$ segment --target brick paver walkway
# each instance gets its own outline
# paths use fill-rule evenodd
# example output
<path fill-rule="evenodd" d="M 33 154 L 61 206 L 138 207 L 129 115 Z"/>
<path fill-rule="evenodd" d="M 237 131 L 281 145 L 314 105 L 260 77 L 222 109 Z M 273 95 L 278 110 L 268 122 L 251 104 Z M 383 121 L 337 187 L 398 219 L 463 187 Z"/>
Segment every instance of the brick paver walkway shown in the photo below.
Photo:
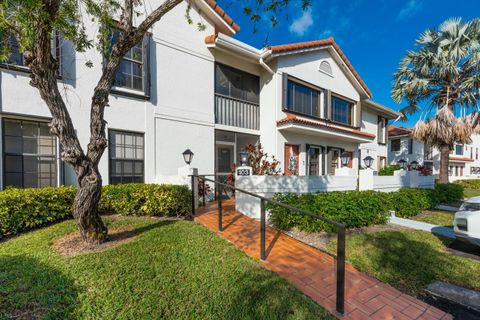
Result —
<path fill-rule="evenodd" d="M 335 293 L 336 289 L 335 272 L 335 260 L 330 256 L 271 228 L 267 228 L 267 260 L 261 263 L 267 268 L 281 275 L 315 301 L 334 314 L 335 310 Z M 394 288 L 358 271 L 347 263 L 346 268 L 345 314 L 344 319 L 453 319 L 452 316 L 413 297 L 402 293 Z M 224 230 L 220 235 L 229 241 L 252 257 L 259 258 L 260 246 L 260 223 L 242 214 L 235 212 L 235 205 L 233 199 L 223 202 L 223 224 Z M 213 204 L 199 210 L 195 219 L 212 230 L 217 231 L 217 204 Z"/>

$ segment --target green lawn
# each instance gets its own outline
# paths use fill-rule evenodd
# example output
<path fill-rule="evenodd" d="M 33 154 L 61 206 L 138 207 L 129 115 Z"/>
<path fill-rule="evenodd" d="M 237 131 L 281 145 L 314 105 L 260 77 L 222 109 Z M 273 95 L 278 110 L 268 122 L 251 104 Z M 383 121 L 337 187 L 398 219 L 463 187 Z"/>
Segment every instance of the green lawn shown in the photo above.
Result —
<path fill-rule="evenodd" d="M 420 231 L 407 230 L 405 231 L 386 231 L 356 235 L 347 238 L 347 260 L 360 270 L 372 275 L 381 281 L 385 282 L 408 294 L 416 295 L 427 285 L 437 280 L 444 281 L 476 290 L 480 290 L 480 262 L 472 259 L 455 256 L 445 251 L 445 245 L 442 241 L 448 241 L 426 232 Z M 328 247 L 329 251 L 334 252 L 337 243 L 331 242 Z"/>
<path fill-rule="evenodd" d="M 467 198 L 478 196 L 480 196 L 480 190 L 476 189 L 464 189 L 464 197 Z"/>
<path fill-rule="evenodd" d="M 453 222 L 455 214 L 455 212 L 451 212 L 445 211 L 437 210 L 428 213 L 420 217 L 416 217 L 414 220 L 420 221 L 433 224 L 440 226 L 450 227 L 453 228 Z"/>
<path fill-rule="evenodd" d="M 261 267 L 258 263 L 209 230 L 193 222 L 185 221 L 161 221 L 156 219 L 128 217 L 117 220 L 106 218 L 109 228 L 131 226 L 139 232 L 139 236 L 130 242 L 103 252 L 86 254 L 75 257 L 62 257 L 52 250 L 50 243 L 57 237 L 75 230 L 74 221 L 67 221 L 11 239 L 0 243 L 0 318 L 95 319 L 297 319 L 318 319 L 333 318 L 319 306 L 283 279 Z"/>

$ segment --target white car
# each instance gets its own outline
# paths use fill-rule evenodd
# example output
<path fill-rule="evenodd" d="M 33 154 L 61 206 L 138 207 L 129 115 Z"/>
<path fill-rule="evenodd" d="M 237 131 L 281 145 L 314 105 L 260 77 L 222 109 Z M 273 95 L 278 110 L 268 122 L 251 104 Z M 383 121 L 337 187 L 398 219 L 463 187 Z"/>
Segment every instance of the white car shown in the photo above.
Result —
<path fill-rule="evenodd" d="M 480 246 L 480 196 L 469 199 L 465 201 L 457 212 L 456 212 L 453 225 L 454 225 L 454 231 L 457 238 L 458 239 L 475 245 Z"/>

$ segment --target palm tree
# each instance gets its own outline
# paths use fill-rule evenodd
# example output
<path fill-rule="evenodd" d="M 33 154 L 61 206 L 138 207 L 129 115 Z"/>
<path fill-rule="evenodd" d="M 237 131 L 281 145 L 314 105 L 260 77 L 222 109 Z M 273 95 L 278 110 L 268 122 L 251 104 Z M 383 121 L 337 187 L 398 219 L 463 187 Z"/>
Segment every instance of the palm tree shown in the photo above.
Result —
<path fill-rule="evenodd" d="M 398 104 L 404 99 L 408 104 L 401 111 L 405 119 L 409 116 L 421 112 L 420 120 L 416 123 L 412 134 L 414 138 L 422 142 L 438 148 L 441 152 L 440 165 L 440 182 L 448 183 L 449 154 L 455 143 L 466 144 L 471 143 L 471 133 L 480 131 L 478 102 L 480 97 L 480 17 L 466 23 L 459 18 L 444 21 L 438 29 L 427 29 L 416 41 L 418 51 L 408 51 L 406 55 L 402 60 L 394 76 L 392 91 L 392 97 Z"/>

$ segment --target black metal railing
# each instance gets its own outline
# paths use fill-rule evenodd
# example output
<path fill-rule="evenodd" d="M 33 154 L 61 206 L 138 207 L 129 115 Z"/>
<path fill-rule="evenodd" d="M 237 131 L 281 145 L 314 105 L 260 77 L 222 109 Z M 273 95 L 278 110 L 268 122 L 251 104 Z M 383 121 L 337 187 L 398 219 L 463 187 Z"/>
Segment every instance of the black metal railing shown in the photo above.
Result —
<path fill-rule="evenodd" d="M 266 260 L 266 202 L 286 209 L 296 213 L 318 219 L 331 224 L 337 227 L 337 246 L 336 269 L 336 310 L 340 315 L 344 315 L 345 293 L 345 248 L 346 228 L 345 224 L 309 212 L 256 194 L 213 179 L 205 178 L 211 175 L 191 175 L 192 189 L 192 211 L 194 215 L 196 211 L 195 204 L 195 189 L 195 184 L 202 180 L 203 187 L 207 181 L 215 184 L 216 197 L 218 213 L 218 231 L 223 233 L 223 215 L 222 200 L 223 190 L 228 189 L 238 192 L 260 199 L 261 203 L 260 230 L 260 257 L 262 261 Z M 206 205 L 205 191 L 203 197 L 203 204 Z"/>
<path fill-rule="evenodd" d="M 217 92 L 215 95 L 215 123 L 230 126 L 238 127 L 255 130 L 259 130 L 260 124 L 260 110 L 258 104 L 243 100 L 218 94 Z"/>

